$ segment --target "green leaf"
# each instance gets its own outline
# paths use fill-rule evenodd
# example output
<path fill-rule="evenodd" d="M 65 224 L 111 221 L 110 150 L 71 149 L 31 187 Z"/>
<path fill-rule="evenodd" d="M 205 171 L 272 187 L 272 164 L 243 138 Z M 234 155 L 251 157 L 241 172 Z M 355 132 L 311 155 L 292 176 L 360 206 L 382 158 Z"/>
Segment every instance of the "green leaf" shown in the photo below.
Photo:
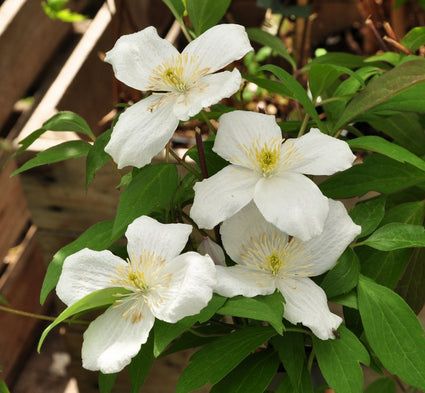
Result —
<path fill-rule="evenodd" d="M 115 383 L 118 373 L 109 374 L 105 374 L 101 372 L 99 372 L 98 380 L 99 390 L 100 393 L 110 393 L 115 384 Z"/>
<path fill-rule="evenodd" d="M 87 135 L 92 139 L 94 139 L 94 136 L 90 128 L 87 123 L 83 118 L 76 114 L 68 111 L 64 111 L 56 114 L 51 118 L 44 123 L 41 128 L 35 131 L 25 138 L 18 143 L 22 146 L 18 149 L 17 153 L 27 149 L 30 145 L 44 133 L 47 131 L 71 131 Z"/>
<path fill-rule="evenodd" d="M 207 383 L 216 384 L 230 372 L 244 359 L 253 351 L 276 334 L 274 328 L 270 327 L 248 327 L 218 338 L 216 340 L 202 348 L 191 357 L 189 366 L 183 372 L 178 382 L 175 393 L 185 393 L 190 392 L 201 387 Z"/>
<path fill-rule="evenodd" d="M 356 249 L 361 262 L 361 273 L 366 276 L 369 277 L 379 284 L 386 286 L 393 289 L 397 282 L 400 278 L 410 257 L 412 250 L 410 249 L 400 249 L 388 252 L 381 251 L 372 249 L 368 247 L 361 247 Z"/>
<path fill-rule="evenodd" d="M 277 370 L 280 363 L 275 351 L 271 350 L 266 350 L 251 354 L 244 360 L 233 370 L 225 377 L 210 389 L 210 393 L 253 393 L 264 392 L 273 378 Z"/>
<path fill-rule="evenodd" d="M 0 380 L 0 393 L 10 393 L 10 392 L 7 386 L 3 380 Z"/>
<path fill-rule="evenodd" d="M 194 27 L 195 31 L 198 36 L 210 28 L 216 25 L 222 18 L 225 14 L 230 4 L 231 0 L 186 0 L 186 5 L 188 14 L 191 21 Z"/>
<path fill-rule="evenodd" d="M 355 150 L 358 149 L 379 153 L 400 162 L 410 164 L 423 171 L 425 171 L 425 161 L 415 155 L 408 150 L 402 147 L 388 141 L 378 136 L 367 136 L 354 139 L 348 141 L 350 148 Z"/>
<path fill-rule="evenodd" d="M 356 204 L 353 209 L 350 210 L 349 214 L 355 223 L 361 226 L 361 233 L 357 236 L 360 238 L 368 235 L 374 231 L 378 226 L 383 218 L 385 214 L 385 210 L 386 196 L 381 196 L 369 199 Z"/>
<path fill-rule="evenodd" d="M 425 303 L 425 266 L 424 262 L 425 258 L 425 249 L 422 248 L 414 250 L 408 264 L 400 281 L 399 281 L 395 290 L 408 304 L 417 315 L 422 309 Z"/>
<path fill-rule="evenodd" d="M 363 113 L 370 111 L 380 104 L 387 101 L 396 95 L 420 83 L 425 82 L 425 59 L 419 59 L 406 62 L 385 73 L 368 84 L 349 104 L 332 130 L 335 132 Z M 394 105 L 394 109 L 397 110 L 397 105 Z"/>
<path fill-rule="evenodd" d="M 342 306 L 357 310 L 358 309 L 357 296 L 356 292 L 357 291 L 353 290 L 343 295 L 339 295 L 330 299 L 329 300 L 334 303 L 342 305 Z"/>
<path fill-rule="evenodd" d="M 153 333 L 151 330 L 148 341 L 142 345 L 141 349 L 137 355 L 132 359 L 130 364 L 128 368 L 129 369 L 131 388 L 131 393 L 139 393 L 142 386 L 152 366 L 154 360 L 153 349 Z"/>
<path fill-rule="evenodd" d="M 341 52 L 329 52 L 319 57 L 317 57 L 310 61 L 303 69 L 303 71 L 309 70 L 313 65 L 320 64 L 338 65 L 352 69 L 363 67 L 365 65 L 364 62 L 365 57 L 363 57 L 347 53 Z"/>
<path fill-rule="evenodd" d="M 264 46 L 270 47 L 273 51 L 287 61 L 292 66 L 292 70 L 296 68 L 296 64 L 294 59 L 288 52 L 286 47 L 280 38 L 265 31 L 261 29 L 257 28 L 247 28 L 246 31 L 250 40 L 258 43 Z"/>
<path fill-rule="evenodd" d="M 416 27 L 412 29 L 403 37 L 403 38 L 400 43 L 413 52 L 417 51 L 421 46 L 425 45 L 425 27 Z"/>
<path fill-rule="evenodd" d="M 364 393 L 396 393 L 396 388 L 395 381 L 391 378 L 383 378 L 375 381 L 370 384 L 364 391 Z"/>
<path fill-rule="evenodd" d="M 7 300 L 2 296 L 0 294 L 0 303 L 5 304 L 3 305 L 7 305 L 9 304 Z"/>
<path fill-rule="evenodd" d="M 397 375 L 405 382 L 420 389 L 425 390 L 425 345 L 424 330 L 415 315 L 402 298 L 391 290 L 366 279 L 361 278 L 358 287 L 358 294 L 359 308 L 366 336 L 369 344 L 387 370 L 391 373 Z"/>
<path fill-rule="evenodd" d="M 170 342 L 198 322 L 203 323 L 209 320 L 225 302 L 227 298 L 214 294 L 212 299 L 208 304 L 199 314 L 186 317 L 173 324 L 158 320 L 156 322 L 154 328 L 155 335 L 154 336 L 154 355 L 157 356 L 163 351 Z"/>
<path fill-rule="evenodd" d="M 69 306 L 43 331 L 38 344 L 37 350 L 40 351 L 43 342 L 47 335 L 55 326 L 76 314 L 96 309 L 107 307 L 114 303 L 119 295 L 130 293 L 128 290 L 118 287 L 111 287 L 98 290 L 91 293 Z"/>
<path fill-rule="evenodd" d="M 331 177 L 318 186 L 326 196 L 330 198 L 348 198 L 362 195 L 369 191 L 375 191 L 383 193 L 392 193 L 425 181 L 424 172 L 408 164 L 404 164 L 376 153 L 365 158 L 363 164 L 354 166 L 345 171 L 336 174 Z"/>
<path fill-rule="evenodd" d="M 185 6 L 182 0 L 162 0 L 168 7 L 171 11 L 176 19 L 180 22 L 183 20 L 183 16 L 185 11 Z"/>
<path fill-rule="evenodd" d="M 164 163 L 146 166 L 134 177 L 129 185 L 121 195 L 112 232 L 112 237 L 121 236 L 129 224 L 139 217 L 148 214 L 158 208 L 163 209 L 169 205 L 179 181 L 176 166 L 172 164 Z"/>
<path fill-rule="evenodd" d="M 106 249 L 119 238 L 112 238 L 112 231 L 113 221 L 105 221 L 103 222 L 99 222 L 88 229 L 78 238 L 64 247 L 56 253 L 48 267 L 41 290 L 40 301 L 43 304 L 51 290 L 55 287 L 59 279 L 62 269 L 63 263 L 66 257 L 86 247 L 96 251 L 100 251 Z"/>
<path fill-rule="evenodd" d="M 225 160 L 217 154 L 212 150 L 214 143 L 214 139 L 210 139 L 203 142 L 204 152 L 208 175 L 211 177 L 212 176 L 219 171 L 229 164 L 229 162 Z M 187 153 L 190 158 L 192 158 L 200 167 L 198 151 L 196 146 L 191 147 Z"/>
<path fill-rule="evenodd" d="M 425 210 L 425 201 L 419 201 L 415 202 L 411 202 L 403 203 L 394 207 L 387 212 L 382 220 L 380 225 L 382 226 L 389 223 L 395 222 L 399 222 L 409 224 L 420 225 L 423 221 Z"/>
<path fill-rule="evenodd" d="M 425 247 L 425 227 L 418 225 L 407 224 L 401 223 L 391 223 L 377 229 L 370 237 L 356 245 L 365 245 L 383 251 L 388 251 L 405 248 L 418 247 Z"/>
<path fill-rule="evenodd" d="M 359 362 L 368 365 L 370 361 L 369 354 L 357 337 L 342 324 L 338 330 L 340 335 L 340 339 L 321 340 L 313 335 L 313 343 L 319 365 L 324 376 L 330 387 L 334 389 L 336 393 L 361 393 L 363 386 L 363 375 Z"/>
<path fill-rule="evenodd" d="M 217 314 L 233 316 L 244 318 L 249 318 L 257 320 L 269 322 L 279 334 L 283 334 L 284 327 L 282 322 L 284 306 L 284 301 L 282 296 L 279 292 L 275 292 L 274 294 L 266 296 L 258 296 L 251 298 L 241 296 L 237 296 L 229 299 L 227 301 L 221 308 L 217 310 Z"/>
<path fill-rule="evenodd" d="M 417 155 L 423 155 L 425 152 L 425 135 L 424 128 L 420 122 L 419 114 L 415 113 L 400 113 L 395 115 L 376 120 L 370 121 L 369 122 L 375 129 L 384 133 L 392 138 L 394 142 Z"/>
<path fill-rule="evenodd" d="M 324 124 L 322 123 L 314 106 L 307 94 L 305 90 L 299 82 L 291 75 L 287 72 L 281 68 L 274 65 L 268 65 L 261 67 L 260 69 L 272 72 L 282 83 L 286 89 L 289 89 L 291 93 L 288 97 L 298 101 L 304 108 L 311 118 L 315 121 L 318 128 L 325 132 Z"/>
<path fill-rule="evenodd" d="M 95 172 L 106 164 L 110 157 L 105 151 L 104 149 L 109 141 L 112 132 L 112 128 L 99 136 L 95 141 L 91 149 L 89 150 L 86 161 L 86 191 L 89 185 L 95 177 Z"/>
<path fill-rule="evenodd" d="M 91 147 L 91 145 L 86 142 L 78 140 L 79 141 L 69 141 L 52 147 L 46 150 L 39 152 L 36 157 L 28 161 L 18 169 L 13 172 L 10 176 L 14 176 L 17 174 L 38 166 L 57 162 L 66 160 L 72 158 L 77 158 L 82 156 L 87 155 Z"/>
<path fill-rule="evenodd" d="M 350 248 L 347 248 L 339 259 L 337 264 L 326 274 L 324 279 L 321 284 L 322 289 L 326 292 L 328 298 L 334 297 L 349 292 L 357 285 L 360 271 L 360 266 L 358 258 L 354 251 Z"/>
<path fill-rule="evenodd" d="M 291 332 L 285 332 L 283 336 L 276 336 L 272 338 L 271 342 L 274 348 L 278 350 L 279 357 L 289 377 L 292 388 L 291 392 L 306 393 L 312 393 L 313 390 L 310 379 L 306 382 L 303 376 L 306 364 L 304 342 L 304 338 L 303 334 Z"/>

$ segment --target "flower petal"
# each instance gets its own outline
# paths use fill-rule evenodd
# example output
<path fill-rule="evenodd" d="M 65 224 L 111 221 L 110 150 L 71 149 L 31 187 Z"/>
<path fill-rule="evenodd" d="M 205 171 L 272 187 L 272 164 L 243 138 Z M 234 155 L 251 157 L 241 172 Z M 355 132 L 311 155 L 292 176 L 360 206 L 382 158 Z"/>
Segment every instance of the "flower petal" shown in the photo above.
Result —
<path fill-rule="evenodd" d="M 325 292 L 309 278 L 305 278 L 300 280 L 277 280 L 278 288 L 285 298 L 284 313 L 284 317 L 290 322 L 294 324 L 301 322 L 304 326 L 309 327 L 316 336 L 323 340 L 334 338 L 333 330 L 337 329 L 343 320 L 340 317 L 330 312 L 328 306 Z"/>
<path fill-rule="evenodd" d="M 67 257 L 63 263 L 62 272 L 56 287 L 56 292 L 59 298 L 68 306 L 97 290 L 115 286 L 110 281 L 115 272 L 117 266 L 126 266 L 127 264 L 124 260 L 114 255 L 109 251 L 95 251 L 85 248 Z"/>
<path fill-rule="evenodd" d="M 166 270 L 172 277 L 167 288 L 158 290 L 148 295 L 150 308 L 155 317 L 166 322 L 174 323 L 183 318 L 190 315 L 196 315 L 206 306 L 212 297 L 213 286 L 215 283 L 215 265 L 209 256 L 203 256 L 194 252 L 188 252 L 177 257 L 167 263 Z"/>
<path fill-rule="evenodd" d="M 132 358 L 137 355 L 141 347 L 147 340 L 151 329 L 154 323 L 154 317 L 146 305 L 145 305 L 142 319 L 136 322 L 132 322 L 131 318 L 127 318 L 123 317 L 123 307 L 112 306 L 90 324 L 84 335 L 84 340 L 82 348 L 82 359 L 84 368 L 94 371 L 99 370 L 106 374 L 119 372 L 130 363 Z"/>
<path fill-rule="evenodd" d="M 227 253 L 235 263 L 244 263 L 240 255 L 246 253 L 244 246 L 249 245 L 252 239 L 258 240 L 263 233 L 271 233 L 278 230 L 275 226 L 264 219 L 254 202 L 250 202 L 238 212 L 228 219 L 224 221 L 220 228 L 223 245 Z"/>
<path fill-rule="evenodd" d="M 343 204 L 339 201 L 329 200 L 329 213 L 324 225 L 322 233 L 304 244 L 304 249 L 310 256 L 309 263 L 313 264 L 312 270 L 314 270 L 314 274 L 309 275 L 314 276 L 319 275 L 330 269 L 336 264 L 337 260 L 346 248 L 361 231 L 361 227 L 355 224 L 348 214 Z"/>
<path fill-rule="evenodd" d="M 213 151 L 232 163 L 242 165 L 241 163 L 248 161 L 246 152 L 243 148 L 244 145 L 249 149 L 256 140 L 261 145 L 270 140 L 282 138 L 281 131 L 275 120 L 275 116 L 246 111 L 232 111 L 221 116 L 219 120 L 219 126 L 214 144 Z"/>
<path fill-rule="evenodd" d="M 166 260 L 176 257 L 184 248 L 192 231 L 192 226 L 185 224 L 163 224 L 148 216 L 143 216 L 136 219 L 129 225 L 125 235 L 128 241 L 127 249 L 130 257 L 133 255 L 137 258 L 145 252 L 154 252 L 157 256 Z"/>
<path fill-rule="evenodd" d="M 112 49 L 106 53 L 105 61 L 112 65 L 117 79 L 129 86 L 139 90 L 150 90 L 149 87 L 152 83 L 149 79 L 153 70 L 159 65 L 173 56 L 178 56 L 179 53 L 175 47 L 168 41 L 159 37 L 155 28 L 151 26 L 138 32 L 122 36 L 119 38 Z"/>
<path fill-rule="evenodd" d="M 180 95 L 173 108 L 174 114 L 178 119 L 185 121 L 197 114 L 203 109 L 217 103 L 222 99 L 230 96 L 239 90 L 241 83 L 241 77 L 240 73 L 236 68 L 232 72 L 226 71 L 201 77 L 197 83 L 185 94 Z"/>
<path fill-rule="evenodd" d="M 291 163 L 290 169 L 299 173 L 314 175 L 331 175 L 338 171 L 342 171 L 351 167 L 355 159 L 354 155 L 346 142 L 324 134 L 317 129 L 311 129 L 311 131 L 299 138 L 289 140 L 302 159 Z M 284 150 L 287 143 L 283 143 Z"/>
<path fill-rule="evenodd" d="M 195 184 L 194 188 L 195 192 L 194 201 L 190 213 L 191 218 L 202 228 L 211 229 L 220 222 L 230 217 L 238 211 L 252 199 L 256 182 L 259 180 L 253 171 L 233 165 L 229 165 L 217 173 L 213 176 Z"/>
<path fill-rule="evenodd" d="M 159 153 L 165 146 L 172 136 L 179 122 L 172 112 L 173 101 L 167 100 L 166 95 L 152 95 L 138 102 L 125 110 L 114 127 L 110 140 L 105 148 L 106 152 L 111 155 L 114 160 L 120 168 L 130 165 L 140 168 L 149 163 L 155 155 Z"/>
<path fill-rule="evenodd" d="M 281 231 L 305 241 L 321 233 L 328 213 L 329 207 L 328 199 L 323 195 L 317 186 L 307 177 L 297 173 L 283 172 L 285 173 L 267 178 L 261 178 L 257 183 L 254 194 L 254 201 L 265 219 L 278 227 Z"/>
<path fill-rule="evenodd" d="M 253 50 L 244 27 L 240 25 L 232 24 L 221 24 L 213 27 L 188 44 L 182 53 L 187 53 L 193 56 L 197 56 L 202 66 L 199 68 L 209 68 L 209 73 L 212 73 L 223 68 L 230 63 L 243 57 L 248 52 Z"/>
<path fill-rule="evenodd" d="M 241 295 L 248 297 L 253 297 L 259 295 L 268 295 L 273 293 L 276 288 L 275 281 L 272 275 L 267 274 L 238 265 L 229 267 L 216 266 L 216 277 L 217 281 L 213 291 L 221 296 L 231 297 Z"/>

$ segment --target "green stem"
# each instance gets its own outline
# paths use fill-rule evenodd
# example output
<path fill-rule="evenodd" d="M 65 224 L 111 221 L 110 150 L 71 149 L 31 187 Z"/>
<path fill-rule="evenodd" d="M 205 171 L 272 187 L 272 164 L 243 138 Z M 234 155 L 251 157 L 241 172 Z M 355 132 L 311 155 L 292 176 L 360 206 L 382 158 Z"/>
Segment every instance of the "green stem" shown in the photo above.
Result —
<path fill-rule="evenodd" d="M 210 120 L 207 116 L 204 110 L 200 110 L 202 111 L 200 113 L 205 122 L 213 134 L 216 134 L 217 132 L 216 128 L 213 125 Z"/>
<path fill-rule="evenodd" d="M 221 337 L 225 335 L 226 334 L 207 334 L 201 333 L 197 331 L 196 330 L 196 329 L 191 328 L 187 331 L 194 335 L 200 337 Z"/>
<path fill-rule="evenodd" d="M 169 152 L 169 154 L 175 158 L 178 164 L 182 166 L 196 177 L 197 179 L 202 180 L 203 178 L 194 168 L 183 159 L 179 157 L 177 153 L 172 149 L 170 147 Z"/>
<path fill-rule="evenodd" d="M 43 315 L 31 313 L 9 308 L 9 307 L 0 306 L 0 310 L 13 314 L 21 316 L 28 317 L 40 320 L 52 321 L 56 321 L 56 317 L 51 317 Z M 82 324 L 87 325 L 91 322 L 88 321 L 66 320 L 62 321 L 74 324 Z"/>
<path fill-rule="evenodd" d="M 315 357 L 315 351 L 313 346 L 307 362 L 307 368 L 309 372 L 310 374 L 312 369 L 314 359 Z"/>
<path fill-rule="evenodd" d="M 195 127 L 195 134 L 196 144 L 198 152 L 199 162 L 202 175 L 204 179 L 209 178 L 206 163 L 205 155 L 204 151 L 202 138 L 201 134 L 201 130 L 197 127 Z"/>
<path fill-rule="evenodd" d="M 310 118 L 309 114 L 305 114 L 304 118 L 301 125 L 300 130 L 298 134 L 298 137 L 302 136 L 305 132 L 308 124 L 308 122 Z"/>
<path fill-rule="evenodd" d="M 182 210 L 181 213 L 183 218 L 184 216 L 185 220 L 189 222 L 192 226 L 196 230 L 203 236 L 206 237 L 210 237 L 207 232 L 202 229 L 201 230 L 198 226 L 189 215 Z"/>

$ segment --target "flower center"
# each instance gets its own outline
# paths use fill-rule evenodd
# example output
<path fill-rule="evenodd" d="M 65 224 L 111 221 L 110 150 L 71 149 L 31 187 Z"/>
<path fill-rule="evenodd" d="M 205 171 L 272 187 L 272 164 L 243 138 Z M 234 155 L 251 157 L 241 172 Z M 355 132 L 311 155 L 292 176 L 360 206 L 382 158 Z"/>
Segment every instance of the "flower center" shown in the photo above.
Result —
<path fill-rule="evenodd" d="M 171 279 L 171 274 L 164 272 L 164 264 L 165 260 L 156 255 L 154 252 L 143 251 L 141 255 L 137 258 L 134 254 L 129 258 L 127 266 L 116 266 L 115 275 L 111 277 L 110 283 L 115 286 L 120 286 L 132 292 L 126 294 L 120 295 L 121 298 L 114 303 L 114 307 L 119 307 L 123 310 L 122 317 L 130 320 L 134 323 L 140 321 L 143 316 L 143 311 L 146 306 L 150 308 L 152 304 L 156 305 L 164 300 L 161 295 L 161 291 L 168 288 L 168 284 Z"/>
<path fill-rule="evenodd" d="M 208 73 L 209 68 L 201 68 L 198 56 L 192 56 L 186 53 L 182 53 L 172 57 L 162 63 L 153 70 L 149 78 L 151 85 L 147 86 L 149 90 L 168 92 L 180 94 L 184 94 L 195 85 L 197 85 L 197 81 L 204 75 Z"/>

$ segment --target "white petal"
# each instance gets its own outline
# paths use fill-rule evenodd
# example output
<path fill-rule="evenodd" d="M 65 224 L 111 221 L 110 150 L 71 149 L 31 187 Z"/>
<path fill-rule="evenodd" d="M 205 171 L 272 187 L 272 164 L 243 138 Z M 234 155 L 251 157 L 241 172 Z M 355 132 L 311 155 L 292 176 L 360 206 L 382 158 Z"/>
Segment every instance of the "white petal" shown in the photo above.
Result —
<path fill-rule="evenodd" d="M 234 111 L 222 115 L 219 120 L 219 126 L 214 144 L 213 151 L 225 159 L 233 163 L 240 164 L 247 161 L 247 154 L 241 147 L 245 146 L 249 149 L 255 140 L 261 145 L 273 139 L 278 139 L 282 138 L 281 131 L 275 120 L 275 116 L 246 111 Z"/>
<path fill-rule="evenodd" d="M 208 255 L 213 261 L 215 265 L 220 265 L 225 266 L 225 255 L 223 250 L 221 246 L 216 243 L 209 237 L 204 237 L 196 250 L 202 255 Z"/>
<path fill-rule="evenodd" d="M 335 264 L 340 256 L 347 247 L 361 231 L 361 227 L 355 224 L 351 219 L 342 203 L 334 200 L 329 200 L 329 213 L 324 226 L 322 233 L 304 244 L 304 249 L 311 257 L 308 262 L 315 265 L 311 269 L 315 271 L 311 276 L 319 275 L 332 268 Z"/>
<path fill-rule="evenodd" d="M 246 253 L 246 249 L 242 246 L 250 244 L 251 238 L 257 240 L 263 233 L 271 233 L 277 229 L 274 225 L 266 221 L 259 211 L 254 202 L 251 202 L 238 212 L 228 219 L 224 221 L 220 228 L 223 245 L 227 253 L 235 263 L 242 263 L 241 253 L 242 254 Z"/>
<path fill-rule="evenodd" d="M 190 213 L 191 218 L 196 222 L 199 227 L 204 228 L 211 229 L 219 223 L 233 215 L 248 203 L 252 199 L 256 182 L 258 181 L 258 177 L 254 172 L 238 166 L 229 165 L 211 177 L 195 184 L 194 188 L 195 192 L 194 201 Z"/>
<path fill-rule="evenodd" d="M 241 295 L 248 297 L 253 297 L 259 295 L 268 295 L 273 293 L 276 288 L 275 281 L 272 275 L 271 275 L 245 268 L 244 266 L 236 265 L 237 266 L 226 267 L 218 266 L 216 267 L 217 273 L 216 277 L 217 281 L 214 290 L 218 294 L 223 296 L 230 297 Z"/>
<path fill-rule="evenodd" d="M 221 69 L 230 63 L 243 57 L 248 52 L 253 50 L 244 27 L 236 24 L 223 24 L 212 27 L 187 45 L 183 52 L 194 56 L 198 56 L 202 68 L 209 67 L 209 74 Z"/>
<path fill-rule="evenodd" d="M 112 306 L 103 314 L 94 320 L 89 326 L 84 335 L 84 340 L 82 348 L 82 359 L 84 368 L 94 371 L 99 370 L 106 374 L 119 372 L 130 363 L 132 358 L 137 355 L 141 347 L 147 340 L 151 329 L 154 323 L 154 317 L 146 305 L 144 308 L 143 318 L 137 322 L 132 322 L 130 318 L 123 318 L 123 308 Z"/>
<path fill-rule="evenodd" d="M 109 251 L 94 251 L 86 248 L 67 257 L 63 264 L 62 272 L 56 287 L 56 292 L 58 296 L 63 302 L 69 306 L 89 294 L 97 290 L 116 286 L 110 283 L 111 279 L 115 272 L 117 266 L 126 266 L 127 264 L 124 260 L 114 255 Z"/>
<path fill-rule="evenodd" d="M 329 207 L 328 199 L 322 194 L 317 185 L 305 176 L 295 173 L 289 173 L 285 172 L 278 176 L 274 176 L 267 178 L 261 178 L 256 186 L 254 194 L 254 201 L 266 220 L 278 227 L 281 231 L 305 241 L 321 233 L 328 213 Z"/>
<path fill-rule="evenodd" d="M 210 257 L 201 255 L 194 252 L 188 252 L 177 257 L 167 263 L 166 272 L 172 275 L 168 288 L 158 290 L 149 298 L 151 310 L 155 317 L 166 322 L 174 323 L 187 316 L 198 314 L 205 307 L 211 299 L 216 273 L 214 264 Z"/>
<path fill-rule="evenodd" d="M 301 322 L 305 326 L 309 327 L 316 336 L 323 340 L 331 339 L 335 337 L 332 331 L 337 329 L 343 320 L 340 317 L 330 312 L 328 306 L 325 292 L 309 278 L 305 278 L 300 280 L 277 280 L 278 288 L 284 297 L 286 302 L 284 306 L 284 318 L 294 324 Z"/>
<path fill-rule="evenodd" d="M 223 98 L 229 97 L 239 90 L 241 83 L 241 77 L 240 73 L 236 68 L 232 72 L 226 71 L 211 75 L 207 75 L 200 78 L 196 85 L 191 88 L 188 92 L 179 96 L 176 101 L 173 108 L 174 113 L 177 118 L 183 121 L 187 120 L 192 116 L 198 114 L 201 110 L 219 102 Z"/>
<path fill-rule="evenodd" d="M 143 216 L 136 219 L 129 225 L 125 235 L 128 241 L 127 249 L 129 256 L 133 255 L 137 258 L 145 252 L 154 252 L 157 256 L 166 260 L 176 257 L 182 251 L 186 244 L 189 236 L 192 230 L 192 226 L 185 224 L 163 224 L 148 216 Z"/>
<path fill-rule="evenodd" d="M 311 131 L 299 138 L 291 140 L 298 153 L 303 159 L 291 165 L 291 169 L 299 173 L 314 175 L 331 175 L 338 171 L 342 171 L 351 167 L 355 157 L 346 142 L 324 134 L 317 129 L 311 129 Z M 284 142 L 283 147 L 286 147 Z"/>
<path fill-rule="evenodd" d="M 113 130 L 110 141 L 105 148 L 106 152 L 111 155 L 119 169 L 129 165 L 140 168 L 149 163 L 155 155 L 159 153 L 165 146 L 172 136 L 179 122 L 172 112 L 173 101 L 168 100 L 164 95 L 151 95 L 128 108 L 121 115 Z M 151 110 L 150 109 L 154 104 L 159 104 Z M 158 102 L 162 99 L 161 103 Z"/>
<path fill-rule="evenodd" d="M 155 28 L 151 26 L 147 28 L 132 34 L 121 36 L 117 41 L 112 49 L 106 53 L 105 61 L 112 64 L 116 78 L 123 82 L 129 86 L 139 90 L 149 90 L 150 83 L 149 78 L 153 70 L 159 65 L 173 56 L 177 56 L 178 52 L 169 41 L 159 37 Z"/>

